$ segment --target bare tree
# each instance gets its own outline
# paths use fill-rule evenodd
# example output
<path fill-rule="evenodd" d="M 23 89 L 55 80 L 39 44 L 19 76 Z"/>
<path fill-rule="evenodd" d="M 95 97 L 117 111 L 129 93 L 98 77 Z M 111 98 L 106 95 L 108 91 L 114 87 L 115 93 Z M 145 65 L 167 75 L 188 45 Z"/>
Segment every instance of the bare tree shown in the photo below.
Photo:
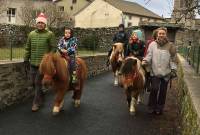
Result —
<path fill-rule="evenodd" d="M 178 23 L 182 20 L 187 21 L 185 20 L 190 20 L 194 19 L 196 14 L 200 14 L 200 4 L 199 0 L 184 0 L 184 2 L 181 8 L 175 10 L 176 14 L 174 14 L 174 16 L 176 23 Z"/>
<path fill-rule="evenodd" d="M 42 9 L 48 18 L 48 26 L 52 27 L 53 26 L 57 27 L 61 22 L 69 22 L 70 20 L 70 18 L 68 14 L 64 12 L 59 10 L 59 9 L 56 5 L 55 3 L 52 3 L 48 4 Z"/>
<path fill-rule="evenodd" d="M 21 12 L 19 14 L 20 17 L 23 22 L 26 26 L 32 26 L 34 25 L 34 21 L 36 17 L 36 10 L 34 8 L 33 1 L 27 0 L 26 0 L 23 7 L 21 7 Z"/>

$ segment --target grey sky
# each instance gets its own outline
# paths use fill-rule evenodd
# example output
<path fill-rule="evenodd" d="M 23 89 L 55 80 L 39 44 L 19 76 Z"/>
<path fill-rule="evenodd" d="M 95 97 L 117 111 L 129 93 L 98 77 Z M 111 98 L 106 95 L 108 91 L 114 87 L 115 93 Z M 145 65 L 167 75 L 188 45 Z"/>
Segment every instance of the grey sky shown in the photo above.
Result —
<path fill-rule="evenodd" d="M 129 1 L 138 3 L 148 9 L 161 16 L 163 15 L 163 17 L 167 18 L 171 17 L 171 15 L 173 8 L 174 0 L 150 0 L 150 3 L 149 1 L 148 3 L 149 0 L 126 0 Z"/>

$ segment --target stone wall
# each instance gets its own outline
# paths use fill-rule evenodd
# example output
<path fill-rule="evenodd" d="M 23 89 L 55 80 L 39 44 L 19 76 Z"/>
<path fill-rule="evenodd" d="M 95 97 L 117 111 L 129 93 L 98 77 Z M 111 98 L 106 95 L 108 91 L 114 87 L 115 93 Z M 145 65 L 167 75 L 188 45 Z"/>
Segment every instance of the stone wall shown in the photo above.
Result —
<path fill-rule="evenodd" d="M 180 107 L 181 123 L 182 124 L 181 127 L 182 135 L 200 135 L 200 107 L 199 102 L 200 104 L 200 90 L 199 92 L 200 77 L 196 75 L 196 74 L 191 66 L 187 63 L 183 57 L 179 56 L 179 60 L 178 77 L 178 81 L 179 95 L 178 100 L 179 98 Z"/>
<path fill-rule="evenodd" d="M 80 47 L 84 47 L 83 44 L 82 44 L 85 39 L 91 36 L 96 36 L 98 41 L 98 50 L 104 52 L 108 50 L 113 42 L 112 43 L 113 36 L 118 30 L 117 26 L 112 28 L 92 28 L 86 29 L 78 28 L 74 28 L 74 35 L 78 38 Z M 24 26 L 20 26 L 5 24 L 0 24 L 0 47 L 10 47 L 11 43 L 13 47 L 22 47 L 25 43 L 29 32 L 35 28 L 32 28 Z M 51 30 L 55 33 L 57 41 L 58 41 L 61 36 L 63 36 L 64 30 L 64 28 L 48 28 Z M 133 28 L 128 28 L 127 31 L 129 34 L 132 29 L 136 29 L 138 27 L 131 27 Z M 93 44 L 96 45 L 96 43 Z"/>
<path fill-rule="evenodd" d="M 32 88 L 29 86 L 31 85 L 28 77 L 26 75 L 25 71 L 23 67 L 23 63 L 21 62 L 12 63 L 13 63 L 1 64 L 0 65 L 0 110 L 4 108 L 13 104 L 22 102 L 29 98 L 33 96 L 34 92 Z M 83 57 L 83 58 L 86 62 L 88 69 L 88 78 L 95 76 L 101 73 L 105 72 L 109 70 L 106 65 L 105 62 L 107 58 L 108 57 L 104 55 L 101 55 L 97 56 L 91 56 Z"/>
<path fill-rule="evenodd" d="M 176 34 L 176 38 L 175 42 L 176 40 L 176 45 L 181 46 L 181 45 L 186 46 L 190 43 L 188 42 L 191 41 L 192 45 L 199 45 L 200 43 L 200 32 L 196 30 L 181 29 L 183 30 L 178 30 Z"/>

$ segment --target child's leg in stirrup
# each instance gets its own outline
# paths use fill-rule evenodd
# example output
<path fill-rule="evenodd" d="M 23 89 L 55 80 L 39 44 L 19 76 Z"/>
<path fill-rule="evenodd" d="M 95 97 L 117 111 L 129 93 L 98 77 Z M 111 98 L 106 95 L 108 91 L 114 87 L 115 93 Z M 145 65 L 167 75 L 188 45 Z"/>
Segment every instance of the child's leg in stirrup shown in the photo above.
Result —
<path fill-rule="evenodd" d="M 76 66 L 75 55 L 72 55 L 71 58 L 71 64 L 72 78 L 72 83 L 76 83 L 77 81 L 76 68 Z"/>

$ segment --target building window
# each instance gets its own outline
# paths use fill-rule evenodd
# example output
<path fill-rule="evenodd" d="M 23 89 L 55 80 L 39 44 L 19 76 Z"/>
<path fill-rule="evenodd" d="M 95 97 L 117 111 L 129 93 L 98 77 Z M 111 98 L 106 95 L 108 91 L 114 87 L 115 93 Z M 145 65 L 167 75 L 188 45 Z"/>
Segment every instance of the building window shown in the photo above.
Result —
<path fill-rule="evenodd" d="M 132 25 L 132 23 L 130 22 L 128 22 L 128 27 L 131 27 Z"/>
<path fill-rule="evenodd" d="M 73 6 L 70 6 L 70 9 L 73 10 Z"/>
<path fill-rule="evenodd" d="M 60 12 L 64 12 L 64 6 L 59 6 L 59 10 Z"/>
<path fill-rule="evenodd" d="M 72 0 L 72 2 L 74 5 L 77 1 L 78 0 Z"/>
<path fill-rule="evenodd" d="M 16 8 L 8 8 L 7 12 L 8 20 L 9 23 L 15 23 L 16 15 Z"/>

